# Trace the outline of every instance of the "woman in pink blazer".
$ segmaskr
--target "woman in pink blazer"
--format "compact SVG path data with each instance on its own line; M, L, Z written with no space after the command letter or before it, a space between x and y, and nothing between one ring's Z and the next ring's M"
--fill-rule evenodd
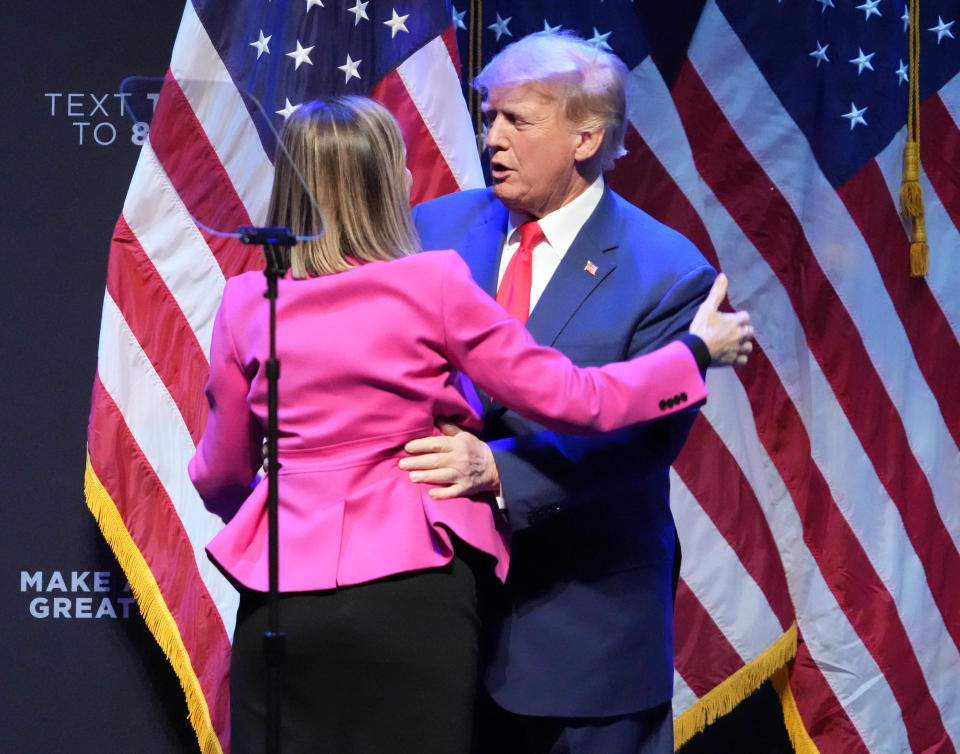
M282 370L279 385L279 580L282 624L288 641L283 676L283 751L388 752L467 752L469 745L477 656L476 570L491 570L502 580L507 572L508 540L490 500L430 498L427 486L413 484L397 464L407 440L434 432L438 419L479 430L480 418L461 390L461 371L497 400L551 429L579 433L602 432L663 416L705 399L706 391L694 351L702 362L743 362L749 349L747 315L718 314L715 301L704 305L687 339L631 362L578 370L561 353L536 345L522 326L473 284L468 268L453 251L422 252L409 218L405 154L399 131L389 112L368 99L347 97L303 106L288 120L282 140L294 164L278 159L270 221L309 233L320 225L305 194L304 180L324 210L323 236L291 249L292 274L279 282L277 347ZM260 751L264 740L264 673L261 642L266 624L267 557L266 480L257 481L266 423L267 306L262 273L246 273L227 281L214 327L210 361L208 424L188 470L206 506L227 524L208 546L208 555L241 591L231 673L233 752Z

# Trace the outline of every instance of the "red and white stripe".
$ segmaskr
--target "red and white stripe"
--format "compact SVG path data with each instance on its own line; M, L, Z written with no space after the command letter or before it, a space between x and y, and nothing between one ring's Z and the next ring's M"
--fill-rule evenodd
M238 225L264 222L273 170L245 106L192 4L188 1L172 55L170 71L131 183L111 249L89 433L90 464L119 512L134 543L156 580L165 610L173 616L186 653L187 672L201 687L206 709L191 711L209 718L221 748L229 749L227 667L237 599L235 591L207 559L202 549L223 524L205 511L185 471L205 423L206 405L204 397L212 324L225 280L236 273L262 267L258 251L202 227L232 230ZM375 95L393 108L407 135L417 200L483 183L469 116L461 96L451 31L422 48L375 88ZM211 743L195 723L202 747L209 751ZM157 607L141 603L145 612Z
M931 250L931 273L926 279L909 279L906 232L897 211L904 134L838 192L820 173L809 146L714 3L708 2L673 90L668 92L649 58L632 72L630 89L631 153L613 184L631 199L689 236L730 278L730 303L752 311L760 351L745 370L710 374L711 397L674 469L672 502L684 550L683 581L678 597L675 713L681 714L724 678L756 657L795 619L802 639L789 681L804 726L820 751L953 751L960 739L956 678L960 677L960 595L950 576L960 572L957 492L960 488L960 412L951 367L960 355L960 303L956 296L960 267L952 262L960 248L960 151L942 148L960 143L960 76L924 104L921 113L927 229Z

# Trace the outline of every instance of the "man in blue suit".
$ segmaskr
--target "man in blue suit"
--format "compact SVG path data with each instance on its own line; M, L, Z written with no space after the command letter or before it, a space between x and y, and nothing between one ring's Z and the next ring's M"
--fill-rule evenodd
M644 427L588 439L552 434L487 399L484 442L448 426L444 437L412 441L407 447L414 456L404 461L414 480L440 484L435 497L495 491L514 532L511 570L500 607L489 626L491 643L483 678L493 703L479 730L489 752L603 754L672 753L672 580L676 534L669 507L668 469L686 437L696 409ZM685 332L716 274L690 242L622 199L605 186L602 174L624 150L626 68L619 59L569 35L538 33L505 47L474 82L482 92L493 188L462 192L419 205L413 215L425 249L454 248L466 259L477 282L522 320L538 342L556 347L582 366L630 358L658 348ZM524 229L537 220L535 233Z

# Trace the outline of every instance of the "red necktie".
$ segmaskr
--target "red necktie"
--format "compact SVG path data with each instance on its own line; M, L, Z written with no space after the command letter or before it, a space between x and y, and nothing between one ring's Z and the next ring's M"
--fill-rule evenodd
M545 237L537 221L531 221L520 226L521 241L519 247L509 262L498 290L496 300L510 314L525 324L530 314L530 298L532 279L532 262L533 250Z

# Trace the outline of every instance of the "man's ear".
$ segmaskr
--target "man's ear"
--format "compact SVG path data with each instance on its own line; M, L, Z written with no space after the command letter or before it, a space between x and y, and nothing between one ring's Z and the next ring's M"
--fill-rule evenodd
M577 162L584 162L590 160L598 151L602 143L604 136L604 128L600 128L590 131L584 131L578 132L579 141L576 145L574 153L574 157Z

